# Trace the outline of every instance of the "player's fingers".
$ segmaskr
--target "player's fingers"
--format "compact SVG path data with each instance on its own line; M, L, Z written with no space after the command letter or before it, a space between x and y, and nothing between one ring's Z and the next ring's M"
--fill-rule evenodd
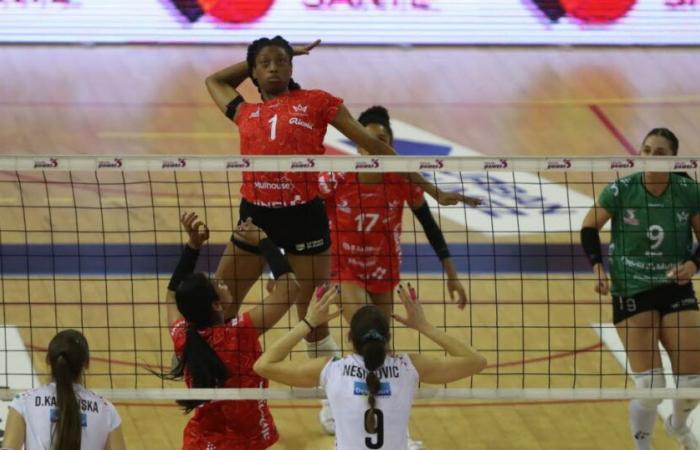
M464 308L468 300L467 298L466 291L460 286L461 287L457 290L459 299L459 304L460 310Z
M399 322L405 325L408 325L407 319L397 314L392 314L392 318Z
M401 283L397 289L397 293L399 294L399 297L402 302L405 306L409 305L409 297L407 292Z

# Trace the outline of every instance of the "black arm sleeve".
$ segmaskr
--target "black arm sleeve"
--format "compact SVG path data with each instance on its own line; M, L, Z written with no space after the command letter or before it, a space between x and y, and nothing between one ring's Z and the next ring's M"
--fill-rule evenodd
M281 276L287 273L294 272L286 258L281 252L274 242L268 238L265 239L261 240L258 246L268 265L273 274L274 278L277 279Z
M603 262L600 238L598 229L591 227L585 227L581 229L580 237L583 249L589 261L592 266Z
M236 113L238 106L242 103L244 103L244 100L242 96L238 95L232 101L227 104L225 115L230 119L233 120L234 117Z
M189 245L185 245L182 251L181 256L172 276L168 286L168 289L172 291L176 291L182 281L185 277L193 272L200 252L200 250L191 248Z
M450 252L442 232L434 218L427 203L423 203L418 209L412 210L415 216L419 221L435 253L441 261L450 257Z

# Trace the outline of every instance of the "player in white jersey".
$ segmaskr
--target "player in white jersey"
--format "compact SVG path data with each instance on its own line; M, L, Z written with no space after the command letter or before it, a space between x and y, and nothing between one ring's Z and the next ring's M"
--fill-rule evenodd
M46 361L50 365L53 382L35 389L27 391L17 396L10 405L3 449L18 450L109 450L124 450L125 445L121 427L121 420L114 406L106 400L87 390L78 383L89 361L89 350L87 341L81 333L75 330L65 330L58 333L50 342Z
M330 312L330 305L338 301L337 285L325 291L320 288L310 303L306 317L285 336L268 348L253 366L258 374L275 381L298 387L314 387L320 384L325 390L335 416L336 432L336 449L341 450L380 449L387 450L406 450L408 446L407 432L411 404L419 381L434 384L449 383L478 373L486 367L486 359L468 345L436 328L427 321L420 303L412 289L406 290L400 284L398 293L406 310L406 317L393 316L397 321L420 332L442 347L450 356L439 358L418 354L387 355L390 336L388 319L377 306L369 305L360 308L352 317L349 336L354 348L354 353L344 358L318 358L310 360L286 360L290 352L309 332L339 315L341 310Z

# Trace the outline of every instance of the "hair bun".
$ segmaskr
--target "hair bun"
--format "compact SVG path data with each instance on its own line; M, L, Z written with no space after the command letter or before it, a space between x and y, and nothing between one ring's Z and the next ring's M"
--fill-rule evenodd
M376 105L369 108L360 114L359 120L361 121L368 118L379 119L389 122L390 118L388 111L385 107Z

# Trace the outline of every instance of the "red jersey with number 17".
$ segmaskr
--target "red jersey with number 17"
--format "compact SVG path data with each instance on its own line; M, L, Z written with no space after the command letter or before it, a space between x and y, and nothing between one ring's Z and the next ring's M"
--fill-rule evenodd
M240 400L238 401L211 401L198 406L185 427L183 435L183 449L194 450L263 450L273 445L279 437L266 400ZM226 388L268 388L268 380L257 375L253 370L253 365L262 353L257 331L248 313L243 314L221 325L214 326L198 331L224 364L229 375L225 383ZM178 358L182 357L187 335L188 325L184 318L171 323L170 332ZM191 387L192 379L186 370L185 379L187 386Z
M398 174L389 173L385 174L381 183L372 184L359 182L357 173L321 173L319 180L320 196L326 200L327 213L330 223L332 247L332 271L334 280L341 282L346 281L362 285L367 291L377 293L391 291L400 280L401 249L400 238L404 203L417 204L423 200L423 190L418 186L412 185Z
M254 104L244 103L239 106L235 119L240 131L240 147L242 155L319 155L325 153L323 142L328 124L334 120L343 101L326 92L319 90L292 90L265 102ZM318 195L318 172L244 172L241 194L248 202L267 207L283 207L301 204L311 201ZM301 163L306 168L314 168L315 161L311 158Z

